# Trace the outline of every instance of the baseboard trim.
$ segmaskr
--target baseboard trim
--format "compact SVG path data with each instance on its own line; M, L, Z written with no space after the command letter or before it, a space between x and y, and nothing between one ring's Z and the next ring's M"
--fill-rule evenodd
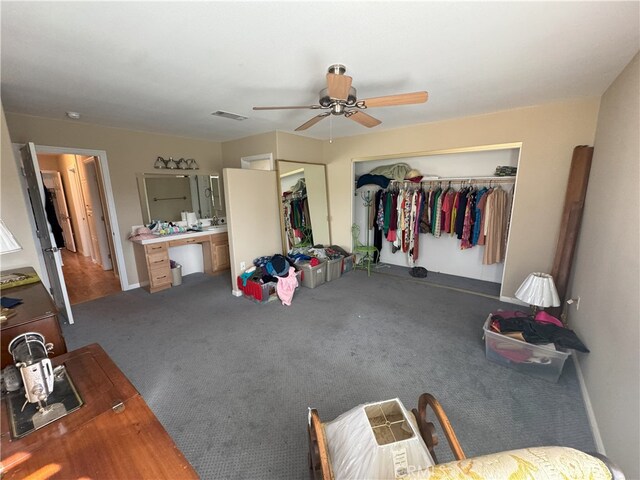
M242 290L232 289L232 295L237 297L241 297L243 294Z
M500 295L500 301L515 304L521 306L529 306L529 305L517 299L517 298L505 296Z
M606 455L605 449L590 399L577 354L574 352L573 357L582 396L590 427L598 453Z
M129 284L125 290L126 291L142 287L140 283L136 283L134 284Z

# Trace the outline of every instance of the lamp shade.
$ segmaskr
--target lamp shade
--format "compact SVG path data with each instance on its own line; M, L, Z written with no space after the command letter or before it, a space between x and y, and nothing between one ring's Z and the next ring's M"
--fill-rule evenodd
M6 226L4 222L0 218L0 254L10 253L15 252L22 250L22 248L16 240L14 236Z
M530 305L544 308L552 306L560 306L560 299L551 275L544 273L535 272L528 275L515 294L516 298Z

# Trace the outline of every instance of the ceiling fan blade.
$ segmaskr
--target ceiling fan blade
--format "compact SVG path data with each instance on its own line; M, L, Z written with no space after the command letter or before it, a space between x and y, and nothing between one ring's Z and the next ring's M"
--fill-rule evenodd
M381 121L361 111L350 111L349 115L345 115L346 117L355 121L366 127L371 128L376 126L382 123Z
M346 75L342 75L330 73L326 75L327 80L328 94L330 98L341 100L347 100L351 86L352 82L352 77Z
M317 123L321 120L331 114L327 112L316 116L311 119L303 124L296 128L295 131L300 131L305 130L309 128Z
M411 93L401 94L370 98L362 101L367 108L414 104L425 103L428 99L428 93L425 91Z
M295 109L318 109L322 107L319 105L311 105L309 106L280 106L258 107L253 107L253 110L274 110Z

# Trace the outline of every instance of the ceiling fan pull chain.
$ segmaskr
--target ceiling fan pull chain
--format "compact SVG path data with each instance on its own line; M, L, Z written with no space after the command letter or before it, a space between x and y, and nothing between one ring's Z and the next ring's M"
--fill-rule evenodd
M330 119L330 138L329 140L331 144L332 142L332 119L333 115L329 115Z

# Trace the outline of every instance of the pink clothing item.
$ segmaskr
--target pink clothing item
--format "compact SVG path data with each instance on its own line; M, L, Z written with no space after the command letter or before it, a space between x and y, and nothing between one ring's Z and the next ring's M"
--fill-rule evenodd
M544 311L541 310L535 315L534 320L541 323L550 323L555 325L559 327L564 327L564 326L560 320Z
M290 306L295 290L298 286L297 276L294 268L290 266L289 272L287 277L277 277L277 293L283 305Z

